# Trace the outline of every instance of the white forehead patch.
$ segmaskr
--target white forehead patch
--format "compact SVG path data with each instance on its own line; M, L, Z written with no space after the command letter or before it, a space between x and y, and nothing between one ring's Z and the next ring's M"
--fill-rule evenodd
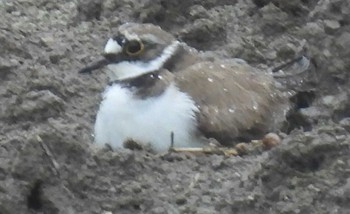
M154 71L159 70L174 53L177 49L180 43L177 41L173 41L170 45L166 47L160 55L156 58L152 60L147 62L141 61L124 61L117 63L113 64L109 64L108 67L109 76L111 81L118 80L120 80L132 78L140 76L144 74L150 73Z
M107 42L107 44L105 46L104 52L108 54L116 54L121 52L122 51L122 47L119 45L117 41L112 38L110 38Z

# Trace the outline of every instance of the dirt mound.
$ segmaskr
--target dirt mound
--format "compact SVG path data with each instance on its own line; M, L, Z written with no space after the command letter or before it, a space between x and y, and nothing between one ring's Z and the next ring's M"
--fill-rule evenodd
M158 0L86 1L10 0L0 2L0 100L0 213L96 213L100 214L119 213L350 213L350 191L349 168L350 156L350 74L350 3L346 0L319 0L209 1L193 0L177 2ZM192 46L221 57L240 58L259 68L266 68L280 64L303 53L312 58L313 72L303 77L280 81L297 91L293 100L296 110L289 118L284 130L287 134L279 146L269 151L262 151L240 157L228 157L217 155L170 154L162 156L142 151L123 150L114 152L96 149L92 144L92 128L101 93L108 79L103 72L88 76L80 75L76 72L85 65L97 59L108 37L112 35L120 24L128 21L139 22L151 22L161 26Z

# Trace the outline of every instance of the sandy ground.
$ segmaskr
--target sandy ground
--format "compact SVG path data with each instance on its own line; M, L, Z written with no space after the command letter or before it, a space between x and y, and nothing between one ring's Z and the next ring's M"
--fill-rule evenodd
M156 0L105 0L97 1L1 0L0 6L0 214L27 213L63 214L90 213L99 214L122 213L282 213L286 214L297 213L350 213L350 83L350 4L348 0L191 0L181 2ZM296 93L292 100L296 110L289 117L283 130L286 134L280 146L267 151L261 150L242 156L171 154L161 156L144 151L111 151L95 149L92 143L92 128L101 93L107 81L105 73L101 72L89 76L79 75L76 71L98 58L107 38L112 35L120 24L128 21L156 23L192 46L224 58L242 58L256 67L265 69L277 65L303 53L312 59L314 70L305 76L281 81Z

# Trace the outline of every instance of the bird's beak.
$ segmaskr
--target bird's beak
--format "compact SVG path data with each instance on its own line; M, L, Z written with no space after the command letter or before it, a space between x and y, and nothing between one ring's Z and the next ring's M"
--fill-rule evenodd
M92 72L92 71L102 68L110 63L106 58L104 59L102 59L80 70L79 69L79 73L87 73L91 74Z
M116 63L122 60L120 56L117 54L105 54L107 53L103 54L104 59L98 60L100 61L95 62L88 66L80 70L79 69L79 73L87 73L91 74L94 70L100 69L108 65L109 64Z
M122 48L117 39L110 38L107 43L105 47L104 54L102 54L104 58L80 70L79 73L92 73L92 71L102 68L109 64L116 63L117 63L123 60L122 55L121 57Z

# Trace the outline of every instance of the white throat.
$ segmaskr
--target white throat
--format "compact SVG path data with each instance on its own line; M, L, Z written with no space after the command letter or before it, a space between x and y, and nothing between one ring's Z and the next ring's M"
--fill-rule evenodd
M114 64L109 64L108 67L108 73L110 80L110 81L121 80L137 77L160 69L165 63L176 51L180 43L181 42L175 41L170 44L170 45L166 47L160 55L156 58L148 62L138 61L125 61Z

